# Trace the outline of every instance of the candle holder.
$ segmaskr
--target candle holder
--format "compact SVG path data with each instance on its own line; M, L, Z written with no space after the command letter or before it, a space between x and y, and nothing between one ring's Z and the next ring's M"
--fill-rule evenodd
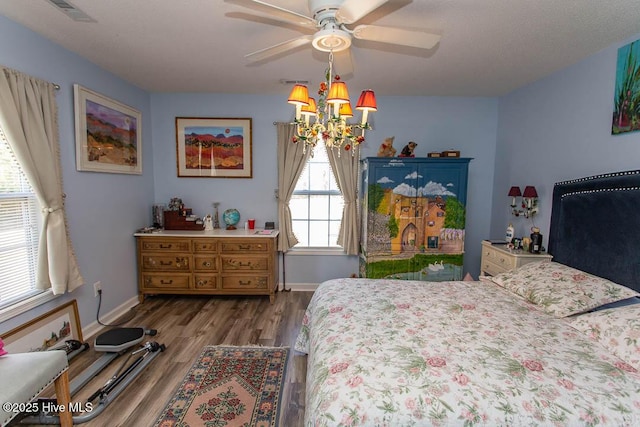
M214 209L213 228L216 229L220 229L219 214L218 207L220 203L218 202L213 202Z

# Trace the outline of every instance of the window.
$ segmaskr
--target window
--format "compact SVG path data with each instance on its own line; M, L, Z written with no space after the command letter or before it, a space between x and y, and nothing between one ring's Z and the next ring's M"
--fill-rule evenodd
M0 128L0 310L42 292L35 288L39 230L38 202L35 195Z
M292 216L292 223L293 231L300 242L293 248L339 248L337 241L342 215L344 202L331 169L324 144L319 144L315 147L313 157L310 157L305 168L298 181L289 204Z

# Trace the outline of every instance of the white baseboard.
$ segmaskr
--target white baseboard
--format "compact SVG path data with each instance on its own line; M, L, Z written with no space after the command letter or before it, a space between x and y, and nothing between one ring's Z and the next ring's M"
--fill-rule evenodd
M318 283L286 283L286 288L287 290L291 289L293 291L315 291L319 285ZM279 285L279 289L283 291L283 285L281 282Z
M100 316L100 320L102 323L109 324L116 321L119 318L125 314L132 308L139 304L138 296L135 296L108 313ZM95 335L102 330L105 326L100 325L96 320L82 329L82 333L84 340Z

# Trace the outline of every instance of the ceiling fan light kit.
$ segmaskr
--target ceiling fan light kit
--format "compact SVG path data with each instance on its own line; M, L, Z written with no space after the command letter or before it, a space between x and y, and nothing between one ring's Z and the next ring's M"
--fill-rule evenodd
M296 133L293 142L303 142L305 148L313 149L320 139L330 148L335 148L354 151L364 140L364 131L371 128L367 120L370 111L378 111L374 93L371 89L363 91L356 105L356 109L362 111L362 121L358 124L347 123L347 119L353 116L346 83L342 82L338 76L333 77L333 54L351 48L353 39L364 40L425 49L432 49L439 41L441 36L420 30L372 25L359 25L352 29L347 26L358 21L391 0L307 0L311 17L257 0L224 0L256 11L266 13L277 20L302 27L306 29L313 28L317 30L313 35L304 35L245 55L249 60L258 61L286 53L304 45L311 44L316 50L329 53L329 67L318 92L318 101L308 96L308 88L302 84L295 84L287 101L295 106ZM310 121L315 115L315 123Z

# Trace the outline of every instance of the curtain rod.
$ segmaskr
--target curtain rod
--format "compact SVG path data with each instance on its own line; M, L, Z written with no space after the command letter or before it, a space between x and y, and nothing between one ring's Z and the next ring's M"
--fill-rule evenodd
M5 67L0 64L0 70L7 70L13 72L19 73L26 76L30 78L35 78L47 83L53 84L55 90L60 90L61 88L59 84L47 82L46 80L43 80L36 77L33 77L22 72L14 69Z

